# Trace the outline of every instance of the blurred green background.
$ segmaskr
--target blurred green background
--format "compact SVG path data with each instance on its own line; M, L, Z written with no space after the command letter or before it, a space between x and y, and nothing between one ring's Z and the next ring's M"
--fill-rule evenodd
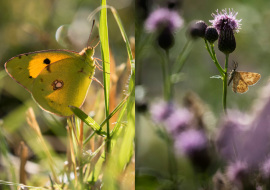
M185 22L183 28L178 31L175 36L175 45L170 51L172 61L179 55L187 40L186 31L189 23L194 20L204 20L208 25L212 24L208 21L213 19L211 14L226 8L233 8L238 14L236 19L242 19L240 32L235 34L236 42L236 50L230 55L229 62L229 71L233 69L233 60L238 62L238 71L243 71L256 72L261 74L261 79L255 86L251 86L246 94L235 94L231 89L231 85L228 89L227 98L227 109L238 109L244 112L250 112L252 108L256 104L255 100L261 92L261 88L268 82L270 67L269 61L270 57L270 2L265 0L253 1L249 0L245 1L200 0L194 1L182 0L180 4L179 12ZM194 42L193 47L182 71L183 75L182 81L176 84L174 88L174 100L181 107L183 103L183 98L189 90L195 92L210 109L213 113L208 122L212 123L213 127L217 127L218 122L223 113L222 108L222 82L218 79L212 79L209 77L220 74L217 69L206 49L204 40L199 39ZM145 37L145 31L139 29L143 24L143 19L138 17L136 31L141 33L136 33L136 51L140 51L140 54L136 54L137 70L137 84L143 85L146 90L146 100L149 106L156 100L163 98L162 84L161 57L157 54L155 40L150 40L144 44L139 41ZM167 169L167 165L166 144L155 134L155 127L144 113L136 112L136 135L137 139L136 168L151 168L164 173ZM167 1L153 1L149 9L150 11L166 5ZM219 51L215 41L215 48L219 62L224 68L225 55ZM142 44L143 48L139 50L137 44ZM185 178L194 176L191 174ZM179 166L183 168L187 166Z

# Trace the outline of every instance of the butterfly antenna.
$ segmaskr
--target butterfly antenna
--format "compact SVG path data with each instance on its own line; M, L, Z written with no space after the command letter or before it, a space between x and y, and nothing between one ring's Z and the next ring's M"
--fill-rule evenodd
M236 61L232 61L234 62L234 70L236 70L238 66L238 63Z
M92 25L92 26L88 40L88 43L87 41L88 47L89 47L92 42L92 40L90 43L90 38L92 34L95 23L95 19L94 18Z
M100 39L94 47L95 48L99 45L100 41ZM100 36L95 37L98 38Z

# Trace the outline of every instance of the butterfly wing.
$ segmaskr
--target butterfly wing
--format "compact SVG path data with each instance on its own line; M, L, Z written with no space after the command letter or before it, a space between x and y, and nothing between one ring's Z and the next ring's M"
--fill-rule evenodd
M73 114L68 106L70 105L80 107L83 103L92 80L94 73L95 66L91 66L85 62L85 60L81 58L68 58L56 62L45 67L36 78L33 84L32 95L35 100L43 109L61 116L69 116Z
M249 85L253 85L257 83L261 77L261 75L257 73L248 72L244 72L240 71L241 72L235 72L233 80L233 91L239 93L244 93L248 91L248 87Z
M248 90L248 86L242 79L240 74L238 73L240 72L235 72L234 75L233 80L233 84L232 88L235 93L243 93L247 91Z
M238 72L243 80L244 80L247 85L253 85L255 84L260 80L261 76L259 73L247 72L239 71L241 72Z
M19 55L12 58L5 63L5 68L8 74L14 79L21 85L31 92L32 91L32 87L34 80L44 68L50 64L57 62L57 61L69 58L75 58L79 56L80 55L75 52L63 50L46 50L44 51L38 51L30 53L22 54Z

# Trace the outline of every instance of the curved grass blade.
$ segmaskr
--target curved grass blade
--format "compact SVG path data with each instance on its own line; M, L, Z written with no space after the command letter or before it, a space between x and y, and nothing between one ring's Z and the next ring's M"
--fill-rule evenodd
M129 96L128 94L116 107L109 115L101 124L100 126L102 130L102 128L107 122L107 120L108 122L110 118L113 117L113 116L116 112L120 110L120 108L124 105L127 100L127 99ZM85 144L94 136L95 132L93 133L85 139L84 144Z
M104 131L102 131L102 129L99 124L95 122L96 121L91 118L91 117L86 114L80 109L74 106L69 106L73 113L77 116L85 123L92 128L95 132L96 133L99 135L104 136L102 137L106 136L106 132Z

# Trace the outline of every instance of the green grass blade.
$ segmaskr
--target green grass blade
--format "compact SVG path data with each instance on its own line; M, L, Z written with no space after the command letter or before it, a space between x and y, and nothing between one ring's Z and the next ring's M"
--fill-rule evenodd
M15 168L13 164L10 159L10 158L8 154L10 150L9 151L8 145L5 139L4 134L4 129L2 129L2 122L0 121L1 122L0 125L0 152L2 156L2 157L8 164L7 168L10 172L11 175L7 177L9 177L12 178L8 180L13 180L11 181L15 182L17 181L16 176Z
M132 54L132 52L130 46L129 41L123 26L120 18L115 8L114 8L110 6L109 7L111 10L114 16L119 28L123 38L126 44L128 56L129 56L129 59L133 67L134 60Z
M122 106L126 104L125 103L127 99L129 96L129 95L125 97L116 107L109 115L101 124L100 127L102 128L107 122L107 120L108 122L110 118L113 117L114 114L118 111L119 111ZM84 144L86 144L94 135L94 133L93 133L85 139Z
M110 62L109 49L108 29L107 22L107 10L108 9L105 8L101 9L100 18L100 26L99 31L101 46L101 51L103 63L103 76L105 104L105 108L106 118L108 117L109 113L109 103L110 83L110 64L107 64ZM106 152L110 152L110 132L109 121L107 121L107 136L108 140L106 146ZM102 0L101 2L101 6L104 7L106 7L106 0Z
M125 41L127 50L128 56L131 66L131 76L130 76L128 92L130 95L127 101L119 115L117 123L113 130L112 129L111 135L114 135L119 129L121 125L124 114L127 110L128 114L129 115L132 111L133 103L135 103L135 61L133 58L131 49L129 41L123 26L120 18L117 12L113 7L109 6L107 7L111 9L111 10L117 23L121 33L124 41Z
M101 126L93 119L82 111L82 110L74 106L69 106L73 113L78 117L85 123L89 126L98 134L102 136L106 136L106 132L101 130Z
M5 70L1 70L3 71L0 71L0 80L6 76L7 76L7 72L6 74Z

